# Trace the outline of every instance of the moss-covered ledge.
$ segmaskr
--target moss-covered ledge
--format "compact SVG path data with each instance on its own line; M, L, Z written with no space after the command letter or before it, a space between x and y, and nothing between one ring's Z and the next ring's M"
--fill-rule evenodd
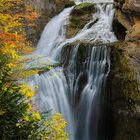
M111 136L110 140L139 140L140 138L140 132L139 134L140 126L140 93L138 89L138 82L136 78L136 73L135 69L130 63L129 55L127 51L127 46L129 42L125 41L127 42L118 43L111 47L111 71L107 81L107 90L109 98L109 103L110 112L108 118L109 118L110 130L109 130L112 135Z
M69 21L70 22L67 28L67 35L66 33L67 38L69 38L73 37L88 23L92 18L92 14L95 13L95 5L91 3L82 3L80 4L75 6L71 13Z
M65 8L71 7L75 5L75 2L73 0L69 0L65 5Z

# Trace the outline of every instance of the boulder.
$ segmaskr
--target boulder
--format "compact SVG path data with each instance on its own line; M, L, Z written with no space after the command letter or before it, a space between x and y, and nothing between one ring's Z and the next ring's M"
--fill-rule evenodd
M69 24L67 28L67 35L66 33L67 38L69 38L73 37L88 23L92 18L92 14L95 13L95 5L91 3L81 3L83 4L76 5L71 13L69 21Z

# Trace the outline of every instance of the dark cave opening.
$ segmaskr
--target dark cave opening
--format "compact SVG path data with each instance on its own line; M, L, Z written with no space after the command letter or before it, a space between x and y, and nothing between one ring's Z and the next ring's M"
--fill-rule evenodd
M113 30L118 40L123 41L125 40L125 37L127 33L126 32L127 30L118 20L114 20L113 23Z

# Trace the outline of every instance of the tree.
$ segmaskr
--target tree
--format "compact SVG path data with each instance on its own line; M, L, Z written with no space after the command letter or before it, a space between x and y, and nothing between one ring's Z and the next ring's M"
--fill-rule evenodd
M28 139L35 140L43 140L47 139L56 140L62 139L63 140L67 139L67 136L64 130L66 123L61 114L56 114L50 118L49 118L47 114L43 114L32 110L31 98L35 94L29 86L24 83L21 84L16 82L19 78L23 78L25 76L29 76L38 72L35 70L31 70L27 71L23 66L26 60L23 56L32 52L32 45L30 41L27 41L26 32L27 27L33 28L35 27L34 22L38 17L39 15L34 11L30 5L28 5L26 0L0 0L0 18L1 16L0 25L0 83L0 140L16 140L14 139L24 140Z

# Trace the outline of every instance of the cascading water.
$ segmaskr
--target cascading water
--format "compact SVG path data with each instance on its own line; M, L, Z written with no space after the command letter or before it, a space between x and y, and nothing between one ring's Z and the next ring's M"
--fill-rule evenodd
M32 86L36 85L40 88L33 90L37 90L38 94L33 99L41 111L44 112L51 110L50 113L58 112L62 113L64 117L68 123L68 127L66 131L69 132L68 136L70 140L107 140L104 129L103 125L104 115L104 111L103 107L104 101L103 90L106 78L110 70L110 49L105 45L100 45L96 46L97 43L103 44L116 41L116 37L112 31L112 22L114 13L113 4L96 4L96 12L93 16L93 19L88 23L85 26L76 36L70 39L65 39L66 27L68 23L68 18L73 8L68 8L63 11L57 16L52 19L46 26L42 34L41 38L39 42L36 51L31 55L36 57L27 64L27 68L42 67L48 65L53 65L60 62L61 55L61 51L66 45L74 42L78 40L86 41L93 45L86 47L86 51L83 59L81 62L77 62L79 56L80 44L78 44L72 48L71 54L66 68L61 67L57 67L53 68L47 72L40 74L35 75L27 80L27 83ZM83 0L78 0L75 2L86 2ZM93 3L93 0L89 1Z
M69 132L68 137L72 140L74 140L74 127L72 115L71 110L68 99L68 87L65 76L64 75L62 66L57 68L54 68L49 71L44 73L40 75L39 74L34 76L27 80L27 82L30 86L34 87L34 85L38 86L39 87L37 91L39 94L33 98L35 103L38 107L41 112L47 112L51 109L51 113L59 112L63 114L63 116L65 119L69 124L66 131ZM65 39L66 26L68 22L68 18L72 8L68 8L63 10L60 14L52 19L46 26L43 32L40 40L35 51L32 56L36 56L31 61L27 63L27 68L34 68L43 67L47 65L53 65L59 62L52 57L56 52L56 55L60 55L58 47Z
M59 62L52 57L52 53L54 55L56 52L56 55L61 55L57 52L60 52L58 48L58 47L65 39L66 26L68 23L68 18L70 13L72 9L73 8L69 8L65 9L57 16L52 19L46 26L41 36L41 38L34 53L31 55L27 57L32 58L31 61L29 61L26 67L29 68L44 67L46 65L51 65Z
M101 139L98 133L99 129L99 123L102 107L101 102L102 92L104 84L104 82L110 70L110 57L109 52L110 54L109 48L108 48L105 46L101 46L95 47L93 46L92 48L88 48L89 52L86 57L88 57L87 58L84 63L83 68L82 67L78 77L82 77L85 76L87 77L87 81L82 91L80 96L80 100L76 111L76 118L80 118L75 122L78 122L76 126L77 126L77 136L76 140L99 140ZM104 139L103 137L102 140Z
M39 87L38 89L34 89L38 94L34 98L33 100L41 112L49 112L50 110L51 114L52 114L56 112L60 112L62 113L64 118L66 119L69 124L67 130L67 132L70 132L69 137L69 138L73 139L73 135L74 127L71 110L69 104L68 97L68 87L65 76L64 77L63 69L60 67L59 67L52 69L44 74L38 75L38 74L33 77L30 78L27 83L32 87L38 86Z

